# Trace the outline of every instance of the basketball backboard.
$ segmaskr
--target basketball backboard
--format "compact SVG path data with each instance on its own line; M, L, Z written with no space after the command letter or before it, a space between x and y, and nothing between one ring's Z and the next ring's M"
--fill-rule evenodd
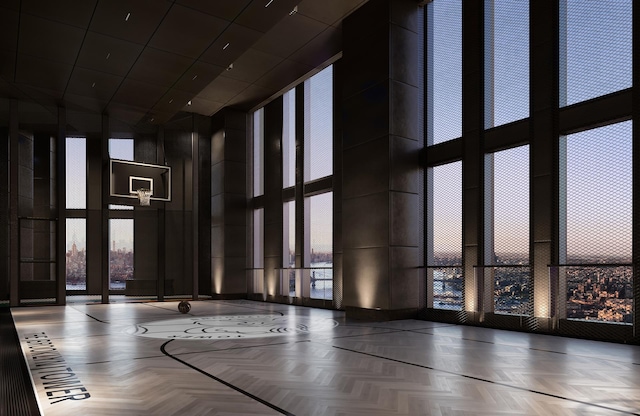
M110 196L112 197L133 199L138 200L138 190L143 189L147 189L151 191L150 200L171 202L171 168L167 166L149 164L138 162L110 159Z

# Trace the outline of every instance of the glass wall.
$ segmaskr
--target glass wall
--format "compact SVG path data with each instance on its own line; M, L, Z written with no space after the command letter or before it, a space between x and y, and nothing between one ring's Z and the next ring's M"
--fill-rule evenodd
M566 310L562 310L566 318L612 322L632 323L633 302L632 241L632 122L628 121L564 136L560 141L560 182L561 251L562 262L567 266L561 268L562 291L566 296Z
M307 198L306 202L309 206L309 236L308 240L309 262L306 266L310 268L311 298L331 300L333 297L333 192L329 192Z
M253 113L253 174L253 196L261 196L264 192L264 133L263 135L264 127L264 109L262 108Z
M66 218L66 247L65 251L66 271L66 290L86 290L87 281L86 246L86 218Z
M631 87L632 81L632 0L601 0L595 1L573 0L560 0L560 49L560 106L570 105Z
M428 189L427 216L428 231L427 246L427 256L428 264L427 273L432 284L433 296L433 308L440 309L463 310L463 301L464 283L462 273L462 162L456 162L429 168L427 174Z
M85 291L87 287L86 242L87 177L87 162L86 137L67 137L65 144L65 159L66 215L66 242L65 253L66 291Z
M87 185L86 139L78 137L66 137L66 163L65 167L66 183L66 209L86 209Z
M110 244L109 257L109 286L110 290L124 290L126 286L126 282L134 279L133 243L134 235L134 226L133 219L109 219L109 240Z
M296 126L295 111L295 89L292 89L283 95L283 127L282 146L283 168L283 188L287 188L295 185L296 151L296 135L295 130Z
M426 70L425 90L426 100L426 117L425 124L427 145L436 144L457 138L462 136L462 0L436 0L427 4L427 16L425 24L427 39L425 62Z
M532 285L530 277L529 260L529 145L487 154L485 160L485 227L486 273L494 283L493 310L497 313L528 315L532 313L531 293Z
M328 176L333 173L333 67L329 66L304 82L304 127L305 141L304 176L305 182Z
M529 113L529 4L525 1L499 0L485 0L485 128L490 128L528 117Z

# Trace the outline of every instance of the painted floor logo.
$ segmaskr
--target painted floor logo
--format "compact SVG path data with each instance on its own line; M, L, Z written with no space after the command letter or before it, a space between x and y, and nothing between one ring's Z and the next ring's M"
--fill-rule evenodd
M183 318L142 323L126 329L126 333L137 336L164 339L201 340L214 340L270 337L330 330L338 326L338 322L331 319L259 314L251 315L230 315Z

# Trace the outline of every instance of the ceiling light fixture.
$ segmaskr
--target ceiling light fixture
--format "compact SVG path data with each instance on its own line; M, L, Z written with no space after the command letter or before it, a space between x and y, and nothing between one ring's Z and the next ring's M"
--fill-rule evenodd
M107 53L106 58L104 59L108 60L110 57L110 53Z
M125 21L128 21L130 17L131 13L127 13L126 18L125 16Z
M170 105L173 101L173 99L170 99L169 102Z
M197 74L193 76L192 81L196 80L197 76Z
M291 16L297 13L298 9L298 8L297 4L294 8L289 14Z
M225 50L229 47L230 43L228 41L226 44L222 49Z
M274 0L269 0L269 2L264 6L265 8L269 7Z
M233 63L231 63L227 68L226 70L229 71L232 69L233 69Z
M192 101L190 99L187 103L187 106L191 106L192 105Z
M94 88L96 84L94 81L92 84L92 88Z

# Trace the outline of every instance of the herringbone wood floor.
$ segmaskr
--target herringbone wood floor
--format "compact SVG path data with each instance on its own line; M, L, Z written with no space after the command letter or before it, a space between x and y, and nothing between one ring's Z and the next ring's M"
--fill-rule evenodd
M346 320L341 312L245 301L198 301L187 316L178 312L176 303L126 303L106 305L71 304L64 307L20 308L12 310L39 399L44 416L68 415L363 415L640 415L640 347L410 320L384 323L366 323ZM287 332L277 336L196 340L151 338L133 335L136 324L186 318L237 316L273 316L291 323L291 327L313 328L313 320L336 320L340 325L309 332ZM37 364L47 357L28 349L35 333L47 339L46 345L55 349L53 356L65 369L67 380L91 395L88 399L54 401L52 397L72 396L82 390L65 391L63 386L53 393ZM219 331L215 321L210 331Z

